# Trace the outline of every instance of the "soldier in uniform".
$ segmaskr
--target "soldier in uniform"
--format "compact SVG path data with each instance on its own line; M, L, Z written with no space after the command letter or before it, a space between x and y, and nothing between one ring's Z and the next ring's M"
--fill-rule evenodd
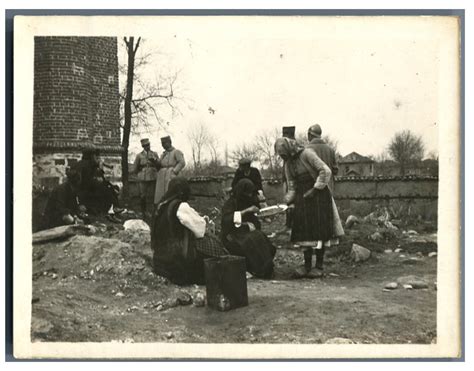
M148 138L143 138L141 141L143 151L138 154L135 159L133 169L133 173L137 175L139 181L140 203L142 217L146 217L147 205L149 203L153 204L153 200L155 189L157 169L153 163L158 161L159 157L157 153L151 150L151 145Z

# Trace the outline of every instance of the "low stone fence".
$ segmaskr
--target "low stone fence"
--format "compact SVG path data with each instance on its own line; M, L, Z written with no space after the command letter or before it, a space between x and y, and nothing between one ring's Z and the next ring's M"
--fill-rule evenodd
M349 214L366 215L378 207L385 206L400 217L407 216L418 216L427 220L437 220L438 178L433 176L381 176L379 177L335 177L335 184L334 197L343 218ZM226 177L193 177L189 179L190 183L192 196L200 198L214 198L221 201L226 198L232 182L232 176ZM276 204L283 201L284 187L282 181L269 179L264 181L263 185L268 205ZM130 181L130 194L133 198L138 196L138 182Z

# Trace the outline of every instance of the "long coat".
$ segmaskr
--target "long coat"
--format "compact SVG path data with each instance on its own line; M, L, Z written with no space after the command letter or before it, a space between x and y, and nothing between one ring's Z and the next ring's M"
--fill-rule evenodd
M164 151L160 158L160 168L158 172L156 177L156 181L154 203L158 204L163 196L166 192L168 188L169 181L173 178L177 176L185 166L185 161L183 153L179 150L173 147L168 151Z
M335 152L325 141L320 138L313 138L310 143L305 146L305 148L308 148L314 151L323 162L328 166L332 173L329 181L328 186L332 193L334 193L334 177L337 173L338 169Z

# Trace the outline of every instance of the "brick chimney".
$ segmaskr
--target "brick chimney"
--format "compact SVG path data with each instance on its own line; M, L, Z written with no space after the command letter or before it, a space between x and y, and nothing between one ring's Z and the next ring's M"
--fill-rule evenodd
M65 177L66 168L81 159L82 148L93 145L100 149L102 159L112 169L104 168L108 177L115 182L119 182L121 175L120 155L122 150L120 143L120 119L117 46L117 39L113 37L35 37L34 68L33 156L34 169L33 176L34 183L50 187L62 182Z

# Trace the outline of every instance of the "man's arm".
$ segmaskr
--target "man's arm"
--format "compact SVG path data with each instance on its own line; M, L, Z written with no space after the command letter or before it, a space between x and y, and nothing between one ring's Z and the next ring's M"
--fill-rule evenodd
M307 161L308 165L312 168L318 172L318 176L314 185L314 188L318 189L322 189L328 185L331 175L331 171L329 167L320 159L314 151L309 150L305 150L303 153L302 161Z
M185 166L185 161L183 153L179 150L175 150L175 157L177 161L177 164L174 166L173 171L176 174L174 175L178 175Z
M141 170L140 166L140 163L139 154L137 154L134 161L132 170L132 174L139 174L137 173Z

